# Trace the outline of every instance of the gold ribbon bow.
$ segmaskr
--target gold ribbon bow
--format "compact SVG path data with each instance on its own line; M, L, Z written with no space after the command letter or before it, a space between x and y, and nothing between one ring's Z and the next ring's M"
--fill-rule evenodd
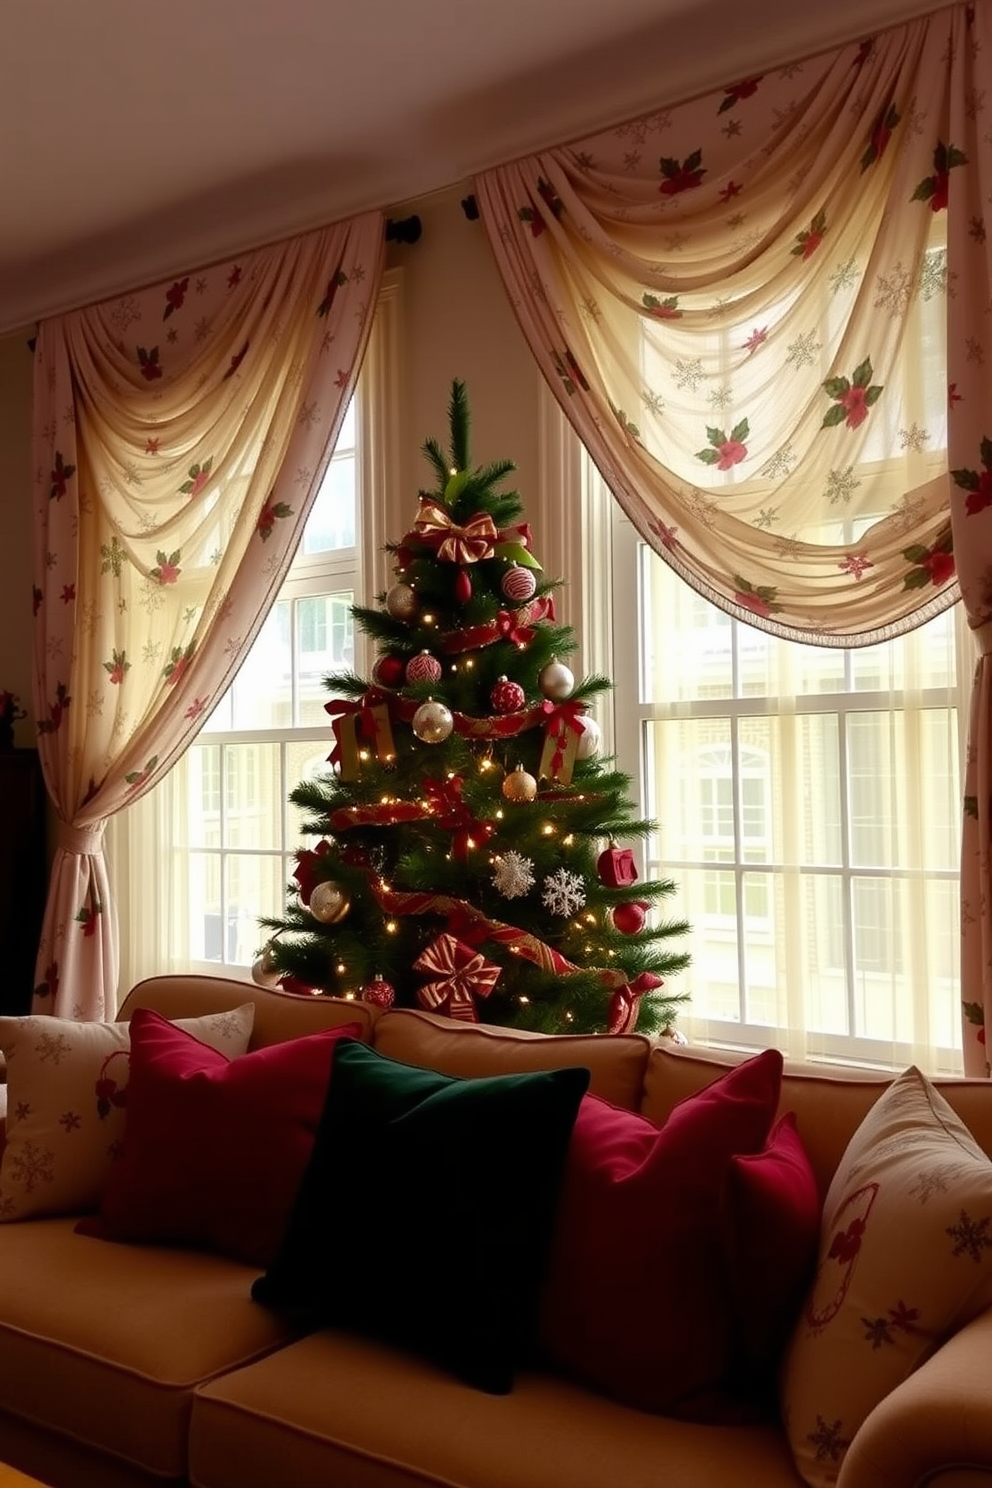
M495 542L499 534L490 516L478 512L463 527L454 523L446 509L432 500L423 501L413 529L420 540L435 548L440 560L463 564L477 562L493 557Z

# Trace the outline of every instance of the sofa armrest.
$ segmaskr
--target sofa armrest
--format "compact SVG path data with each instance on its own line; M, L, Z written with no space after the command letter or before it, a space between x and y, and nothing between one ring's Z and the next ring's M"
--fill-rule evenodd
M838 1480L838 1488L934 1488L992 1488L992 1393L988 1387L992 1371L992 1310L987 1310L959 1331L874 1409L855 1436L846 1456Z

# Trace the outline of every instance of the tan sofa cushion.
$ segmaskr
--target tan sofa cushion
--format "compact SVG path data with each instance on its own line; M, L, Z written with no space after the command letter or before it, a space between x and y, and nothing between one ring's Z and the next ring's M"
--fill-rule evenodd
M372 1042L379 1052L396 1060L463 1078L579 1066L591 1070L590 1091L623 1108L637 1110L651 1041L642 1036L559 1035L550 1040L544 1035L488 1025L455 1023L444 1016L412 1009L391 1009L378 1017Z
M136 1007L150 1007L171 1020L202 1014L207 1009L228 1009L251 1001L255 1009L250 1048L256 1048L351 1022L360 1023L363 1042L370 1042L378 1010L362 1001L290 993L260 987L250 982L196 974L171 974L149 978L135 985L127 996L118 1013L118 1020L127 1021Z
M551 1375L524 1373L507 1396L490 1396L461 1385L442 1370L386 1346L326 1330L306 1338L275 1355L210 1383L196 1394L191 1430L190 1475L195 1488L268 1488L291 1481L293 1488L432 1488L549 1488L699 1488L705 1484L733 1484L735 1488L798 1488L782 1431L769 1426L703 1428L632 1410Z
M198 1383L257 1358L288 1340L290 1333L274 1314L250 1301L249 1290L255 1271L235 1262L189 1251L118 1245L74 1234L72 1219L47 1219L0 1227L0 1276L17 1280L0 1288L0 1394L5 1410L164 1477L184 1477L192 1393Z

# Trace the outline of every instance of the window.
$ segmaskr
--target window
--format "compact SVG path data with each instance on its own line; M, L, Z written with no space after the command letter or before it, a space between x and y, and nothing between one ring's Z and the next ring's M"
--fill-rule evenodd
M746 1048L774 1043L801 1055L890 1066L921 1059L924 1048L934 1069L960 1069L958 917L961 733L964 721L957 680L971 674L957 659L964 640L960 605L897 641L858 650L835 650L780 641L709 606L639 539L618 509L613 516L617 747L621 765L640 783L643 810L659 827L645 849L644 875L674 878L679 890L677 909L690 920L693 964L680 983L692 998L681 1021L693 1038Z
M244 978L261 945L260 916L282 913L297 849L307 842L288 794L300 780L325 770L332 743L324 679L330 671L353 668L367 674L371 661L353 623L350 606L381 589L387 494L398 500L395 369L399 276L384 281L362 373L292 567L235 680L194 743L158 788L112 821L107 845L112 853L121 931L121 984L127 986L154 972L175 968Z

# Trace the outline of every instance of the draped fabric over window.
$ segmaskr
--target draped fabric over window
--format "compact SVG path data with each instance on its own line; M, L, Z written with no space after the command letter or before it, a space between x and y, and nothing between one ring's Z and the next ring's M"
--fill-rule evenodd
M992 94L992 19L989 7L960 4L770 74L737 80L709 95L483 174L474 183L481 215L522 329L548 383L637 531L690 585L728 613L792 641L858 647L901 635L962 597L982 652L972 711L962 864L963 969L966 1071L987 1072L983 1025L992 1017L992 661L992 248L985 229L992 184L992 137L984 99Z
M229 682L273 602L313 502L361 366L383 267L384 219L372 213L41 324L35 355L33 461L35 472L35 704L42 766L59 826L38 962L33 1010L79 1018L111 1017L116 1007L118 958L116 918L103 845L105 821L159 781L192 741Z

